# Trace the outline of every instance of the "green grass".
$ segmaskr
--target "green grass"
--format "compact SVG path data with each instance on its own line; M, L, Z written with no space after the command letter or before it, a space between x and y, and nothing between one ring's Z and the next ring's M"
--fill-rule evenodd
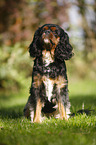
M71 104L71 111L74 112L78 110L78 109L82 109L82 103L84 103L85 109L93 109L95 110L92 114L87 116L86 114L76 116L71 118L66 122L67 121L52 118L50 119L45 119L44 123L39 124L35 123L34 124L30 123L30 120L25 119L23 115L23 109L28 97L28 88L27 83L25 83L27 87L19 93L13 94L6 94L2 93L0 96L0 145L96 145L96 83L95 81L87 80L81 80L83 81L72 82L69 84L69 88L70 92L69 92Z

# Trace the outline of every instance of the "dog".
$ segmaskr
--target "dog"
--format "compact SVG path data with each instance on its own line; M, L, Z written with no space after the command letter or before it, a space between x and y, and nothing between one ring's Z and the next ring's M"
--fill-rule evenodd
M54 24L45 24L37 29L37 31L35 32L33 40L29 47L29 52L34 61L34 63L32 75L32 82L30 90L30 95L24 109L24 113L25 117L29 117L31 118L31 122L35 122L39 123L42 122L42 119L44 115L48 117L53 117L68 120L70 112L70 105L68 93L68 81L66 71L66 67L65 60L69 60L73 55L72 49L73 51L73 49L69 42L69 38L67 33L59 26Z

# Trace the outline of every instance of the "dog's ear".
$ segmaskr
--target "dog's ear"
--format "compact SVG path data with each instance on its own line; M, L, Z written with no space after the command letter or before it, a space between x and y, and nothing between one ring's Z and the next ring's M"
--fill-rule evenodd
M61 29L60 38L60 40L56 48L55 53L55 57L61 60L61 61L68 60L73 56L73 52L72 51L73 49L69 42L69 38L67 33L63 31L65 30Z
M32 42L29 47L29 52L31 57L37 57L41 55L41 52L40 47L41 49L40 44L40 39L39 41L40 37L40 28L38 28L34 35L33 41Z

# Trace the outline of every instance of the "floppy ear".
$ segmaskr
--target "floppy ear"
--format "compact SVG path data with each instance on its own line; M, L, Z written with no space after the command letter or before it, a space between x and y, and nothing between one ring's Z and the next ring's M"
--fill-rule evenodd
M40 47L40 39L39 41L40 37L39 39L40 32L40 28L35 32L33 40L29 47L29 52L31 57L36 57L40 56L41 52Z
M66 32L65 33L63 29L61 29L60 38L60 40L56 48L55 53L55 57L61 60L61 61L68 60L73 56L73 52L72 51L73 49L69 42L69 38Z

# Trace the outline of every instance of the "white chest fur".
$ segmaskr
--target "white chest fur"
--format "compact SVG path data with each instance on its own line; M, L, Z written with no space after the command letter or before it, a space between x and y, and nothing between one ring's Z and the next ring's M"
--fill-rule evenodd
M43 63L44 61L45 66L47 66L54 61L53 55L52 52L44 50L42 52L43 58L42 56L43 59Z
M48 101L51 101L52 94L53 88L53 84L54 84L53 80L52 80L47 76L48 77L44 76L43 79L43 80L45 87L46 91L46 95L48 99Z
M43 80L45 87L46 91L46 95L48 99L48 101L51 101L52 94L53 88L53 80L48 77L50 76L44 76ZM54 62L54 53L53 55L54 51L55 50L51 51L53 50L49 51L43 50L42 53L43 58L42 56L45 67L47 67L50 63Z

